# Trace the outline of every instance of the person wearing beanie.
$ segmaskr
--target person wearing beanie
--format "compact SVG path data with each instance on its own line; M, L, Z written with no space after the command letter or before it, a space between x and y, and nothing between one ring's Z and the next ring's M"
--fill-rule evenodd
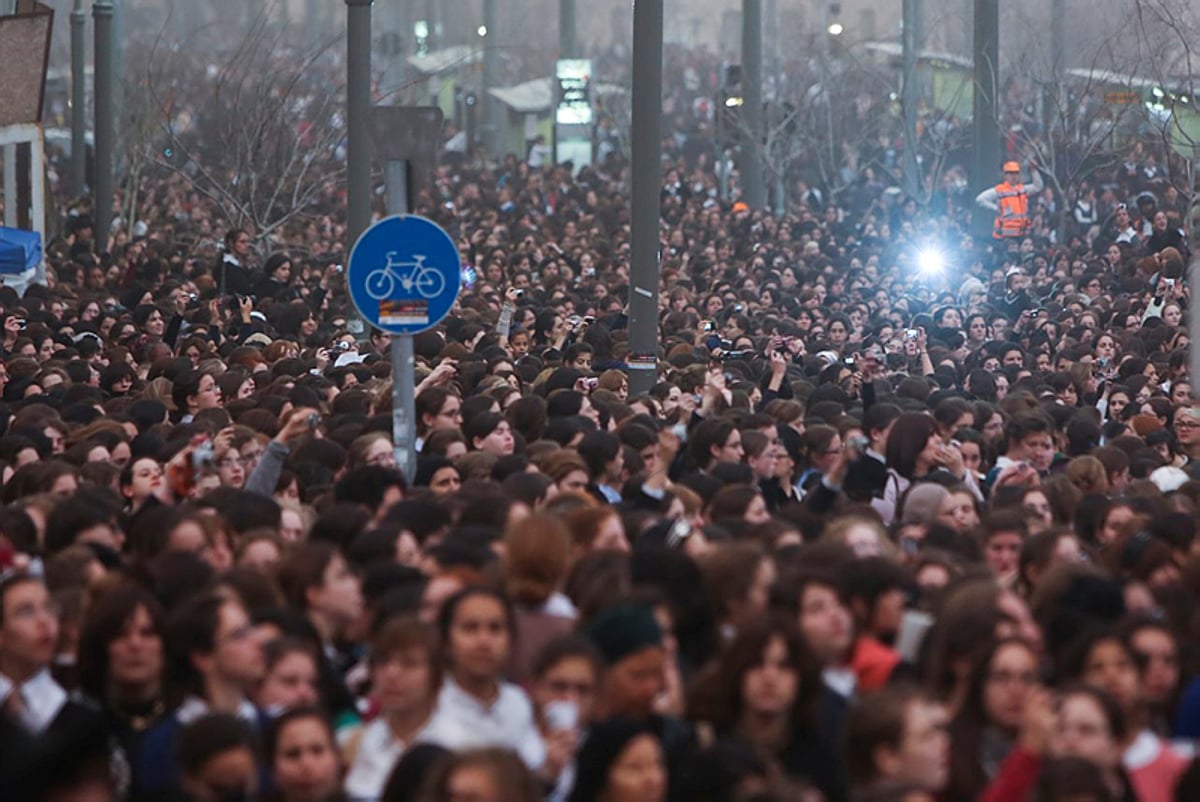
M922 483L911 488L903 500L900 519L902 524L933 524L936 520L940 507L949 494L948 490L940 484L932 483Z
M668 767L677 767L693 749L696 741L695 732L688 722L656 712L656 701L665 688L666 664L667 655L663 640L663 634L652 607L642 603L621 603L599 612L582 632L596 647L604 662L595 709L597 721L607 718L621 717L642 723L655 733L665 753ZM581 753L578 763L582 766L586 757Z
M598 649L605 662L598 705L601 715L625 715L644 719L654 713L654 701L662 691L666 656L662 632L650 607L639 604L628 603L615 606L600 613L586 628L585 634Z

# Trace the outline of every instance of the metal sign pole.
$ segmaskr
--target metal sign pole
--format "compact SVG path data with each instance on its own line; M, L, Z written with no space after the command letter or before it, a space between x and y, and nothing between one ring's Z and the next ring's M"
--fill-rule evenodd
M410 482L414 479L416 471L415 426L415 364L412 334L393 334L391 340L391 353L393 384L393 442L397 464ZM406 160L388 160L385 167L385 181L388 211L389 215L407 214L409 210L408 193L408 166Z

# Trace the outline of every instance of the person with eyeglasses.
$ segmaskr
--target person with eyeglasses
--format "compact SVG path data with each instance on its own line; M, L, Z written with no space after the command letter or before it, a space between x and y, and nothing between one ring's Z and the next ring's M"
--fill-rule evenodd
M34 799L60 782L69 781L72 774L91 761L105 761L109 756L102 715L99 709L75 700L53 679L50 668L58 645L59 610L42 578L18 571L0 579L0 786L6 799Z
M1200 476L1200 408L1193 406L1189 406L1178 409L1174 417L1173 427L1179 451L1186 456L1186 461L1182 467L1193 477Z
M263 718L250 699L250 693L265 674L266 668L262 639L242 602L232 595L213 591L194 595L181 603L168 622L166 639L177 678L173 712L147 733L135 761L133 798L151 798L178 792L181 788L180 764L175 759L182 730L213 713L234 716L256 731L262 729Z

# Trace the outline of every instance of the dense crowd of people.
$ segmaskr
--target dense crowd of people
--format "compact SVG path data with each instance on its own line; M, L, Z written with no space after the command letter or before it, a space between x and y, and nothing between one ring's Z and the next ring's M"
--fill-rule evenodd
M1188 369L1187 209L1141 150L1070 198L1041 190L1038 163L1016 165L1032 181L1027 222L993 238L967 235L974 202L950 176L926 204L899 198L866 159L846 190L797 181L785 216L720 199L705 110L676 88L665 146L658 366L649 392L630 393L628 317L630 223L619 142L608 142L606 162L576 170L510 158L486 167L452 154L415 206L459 240L465 285L453 315L416 339L418 462L409 476L396 469L388 336L356 331L344 284L345 224L337 196L271 242L225 224L178 176L161 178L136 225L95 232L84 208L48 246L47 284L0 292L0 793L13 800L417 800L424 802L815 800L1158 802L1200 799L1200 655L1196 654L1200 421ZM921 256L938 249L941 274Z

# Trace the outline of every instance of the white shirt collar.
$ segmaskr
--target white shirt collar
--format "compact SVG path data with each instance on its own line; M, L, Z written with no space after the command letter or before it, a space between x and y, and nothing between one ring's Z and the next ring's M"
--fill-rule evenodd
M68 700L68 694L52 677L48 669L44 669L20 686L16 686L8 677L0 675L0 700L6 699L14 692L20 694L23 710L20 723L32 732L39 734L45 730L59 713Z
M185 725L192 723L206 715L210 712L210 707L207 701L195 695L186 698L175 712L175 718ZM251 702L244 698L239 703L237 714L238 718L252 725L256 724L258 720L257 710Z

